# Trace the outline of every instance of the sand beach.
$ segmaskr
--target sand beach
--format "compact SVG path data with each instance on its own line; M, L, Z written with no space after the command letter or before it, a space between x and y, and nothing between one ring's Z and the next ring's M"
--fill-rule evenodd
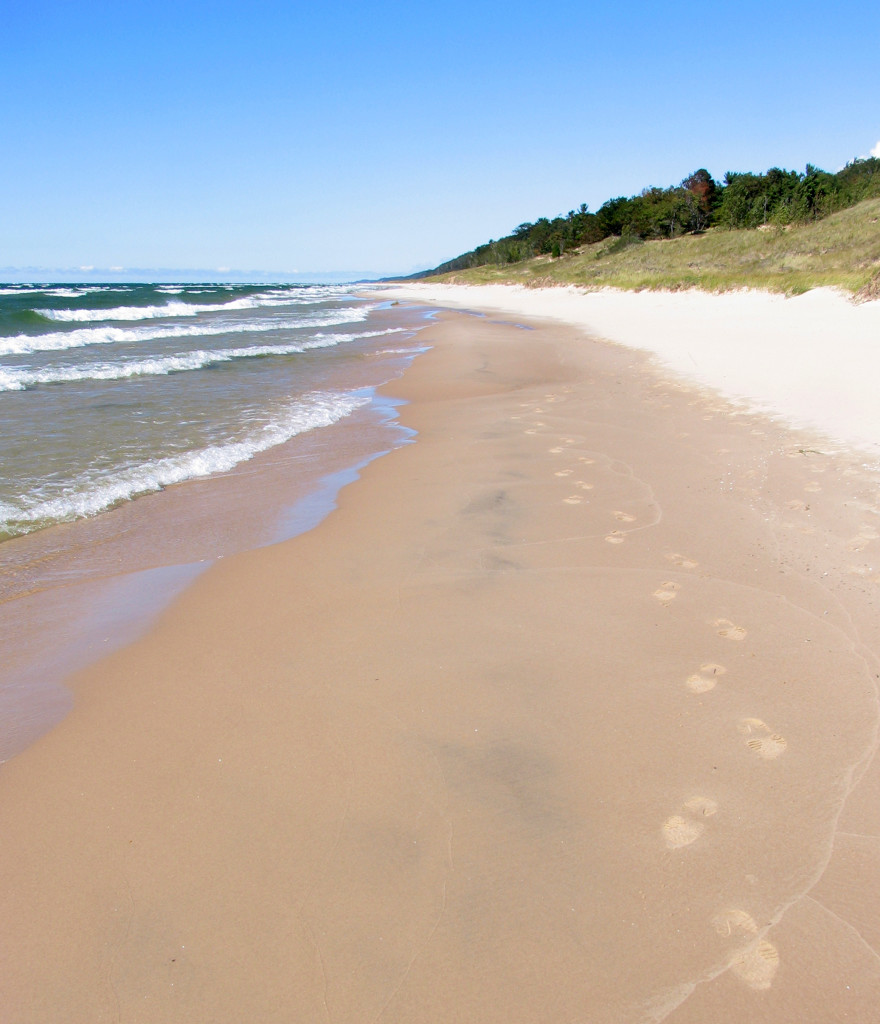
M880 774L878 742L880 491L873 403L858 404L880 341L878 303L849 308L837 297L588 296L407 286L382 296L441 309L419 340L430 348L384 393L407 402L398 413L416 440L367 465L318 527L282 543L229 556L199 575L144 637L68 679L74 707L59 725L0 768L2 1019L6 1022L263 1022L545 1024L874 1023L880 1003ZM785 382L791 349L800 337L802 377ZM819 408L809 396L816 378L833 400Z

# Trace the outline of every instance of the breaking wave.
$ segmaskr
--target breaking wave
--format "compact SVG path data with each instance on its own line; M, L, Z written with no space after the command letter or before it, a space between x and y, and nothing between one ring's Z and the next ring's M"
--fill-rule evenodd
M119 362L95 362L73 367L53 367L37 370L26 368L0 368L0 391L16 391L42 384L54 384L90 380L117 380L146 375L163 375L200 369L210 366L241 359L296 354L315 349L332 347L352 341L403 332L403 328L392 328L387 330L347 334L314 334L310 340L282 345L255 346L213 350L200 350L172 355Z
M209 446L193 452L156 459L122 469L109 477L83 476L65 488L63 494L42 500L23 500L21 504L0 503L0 533L14 534L25 533L53 521L67 521L95 514L131 498L160 490L169 485L230 470L239 464L302 433L331 425L368 403L370 399L366 393L314 392L304 395L278 412L273 420L239 439Z
M58 351L100 344L133 343L163 338L213 336L241 333L257 333L304 328L327 327L362 321L368 317L371 306L343 308L305 319L244 321L235 323L208 325L182 324L137 328L119 328L113 327L85 328L34 335L17 335L0 339L0 355L16 355L47 351Z

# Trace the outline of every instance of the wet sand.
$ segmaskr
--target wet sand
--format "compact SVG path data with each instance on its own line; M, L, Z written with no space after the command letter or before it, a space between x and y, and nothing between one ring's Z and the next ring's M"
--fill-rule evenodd
M879 485L860 458L731 407L716 395L657 372L644 355L591 340L573 327L522 328L450 312L421 337L435 346L387 390L411 401L400 416L419 440L370 465L321 526L286 543L226 558L183 593L148 636L76 677L74 712L0 772L0 839L6 883L0 905L4 1021L212 1021L701 1023L875 1021L880 998L880 781L877 761Z

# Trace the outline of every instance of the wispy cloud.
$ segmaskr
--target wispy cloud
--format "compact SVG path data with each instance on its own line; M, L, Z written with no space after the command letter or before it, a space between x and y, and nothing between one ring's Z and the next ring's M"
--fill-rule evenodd
M870 155L876 158L880 158L880 141L878 141L874 148L870 151Z

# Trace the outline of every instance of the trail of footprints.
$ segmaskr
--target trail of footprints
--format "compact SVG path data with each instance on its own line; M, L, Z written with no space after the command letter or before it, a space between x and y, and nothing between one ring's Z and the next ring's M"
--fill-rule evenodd
M577 479L572 481L578 492L572 493L563 498L562 503L570 505L580 505L585 499L585 493L594 490L594 483L582 479ZM559 438L559 442L547 450L549 454L560 455L568 452L573 454L570 446L576 444L576 438L564 436ZM626 540L627 530L615 527L603 539L608 543L614 545L622 544ZM611 514L618 523L629 524L637 521L637 516L623 510L614 510ZM554 476L562 481L567 481L576 475L577 467L565 467L554 471ZM547 426L547 422L540 420L533 420L523 433L530 435L537 435L539 429ZM583 466L596 465L596 459L587 455L577 455L575 460ZM521 407L526 408L534 415L541 415L545 410L530 403L522 403ZM548 402L560 401L559 396L546 395L544 399ZM688 568L697 565L686 560L678 563ZM513 419L521 419L516 415Z
M575 479L573 483L580 493L572 493L563 498L562 503L570 505L580 505L585 499L585 493L594 489L594 484L584 479ZM575 437L560 437L560 442L547 450L549 454L558 455L571 451L570 446L576 444ZM603 539L608 543L614 545L622 544L626 538L626 530L617 528L610 531ZM611 514L619 523L627 524L637 521L636 515L620 510L616 510ZM554 472L554 476L562 480L567 480L576 475L576 468L565 467ZM547 422L540 420L532 420L524 432L529 435L536 435L539 429L547 426ZM577 455L576 460L583 466L595 465L596 459L586 455ZM532 415L541 415L544 411L542 407L528 403L522 403L522 407L528 409ZM546 402L551 403L561 400L559 396L549 394L544 396Z
M762 936L754 918L744 909L731 908L723 911L713 919L712 924L718 934L735 940L736 944L728 961L728 968L742 982L756 991L769 990L779 966L779 952L773 944ZM693 796L684 803L677 813L665 819L661 831L666 848L676 851L689 847L705 836L710 820L719 812L718 804L709 797ZM787 748L787 740L760 718L748 717L737 722L737 730L749 751L758 759L771 761L780 757ZM707 661L686 679L685 685L693 694L704 694L714 689L718 681L727 671L723 665ZM718 635L733 642L742 641L747 635L747 630L724 617L710 622ZM653 596L664 605L674 600L681 587L677 582L669 581L662 583ZM665 557L675 565L696 569L697 563L675 552Z
M770 987L779 965L779 954L775 946L760 935L757 923L744 909L726 909L711 922L718 934L736 940L728 964L730 971L753 990L765 990ZM719 808L717 802L708 797L695 795L684 802L679 811L666 819L661 830L666 847L672 851L684 850L704 838ZM772 761L781 756L787 748L787 741L760 718L742 718L737 724L737 730L747 748L757 759ZM721 663L705 662L685 680L686 687L694 695L708 694L728 670ZM726 618L717 618L710 623L718 636L735 643L743 641L747 635L747 629ZM661 583L652 595L662 606L674 603L683 586L678 581L668 580ZM572 493L562 499L565 504L578 505L584 500L584 493L594 488L590 482L581 479L572 481L580 493ZM666 559L678 569L692 570L698 568L698 562L677 552L667 554ZM574 438L564 437L547 451L553 455L563 455L575 442ZM626 529L616 527L603 538L610 544L622 544L626 538ZM613 510L612 515L622 527L636 521L636 516L623 510ZM576 476L576 467L563 467L553 473L562 482ZM534 418L524 432L532 436L548 424ZM866 544L877 538L866 530L853 543ZM576 457L583 466L594 464L594 458L583 455ZM541 407L529 406L532 415L539 416L544 412ZM556 396L546 395L547 402L556 401Z
M712 924L718 934L736 941L728 962L729 970L745 984L757 991L769 989L779 966L779 953L775 946L762 936L754 919L745 909L725 909L713 919ZM666 819L661 829L666 848L672 851L683 850L704 839L720 806L709 797L697 795L687 799L677 812ZM759 717L747 717L737 723L736 730L750 753L759 761L775 761L787 750L787 740ZM728 671L724 665L714 662L705 662L685 680L685 686L694 695L709 694ZM726 618L718 618L709 623L718 636L734 643L742 642L748 636L745 628ZM610 531L604 538L608 544L622 544L626 538L625 525L636 521L636 516L621 509L611 513L621 526ZM652 595L661 605L671 606L683 587L677 580L667 580L660 583ZM565 504L578 505L584 500L584 493L593 489L593 484L583 479L572 480L578 490L562 499ZM850 550L861 550L880 537L870 525L850 542ZM665 556L675 568L690 570L698 568L698 562L676 551ZM565 454L575 442L574 438L564 437L547 451L553 455ZM554 472L559 481L568 481L577 475L577 467L568 466ZM525 433L533 435L548 425L540 419L532 419ZM803 500L789 502L790 511L808 511L809 505ZM576 460L583 466L594 465L595 459L581 454ZM818 493L822 488L813 480L804 488L807 493ZM540 406L528 405L534 418L545 412ZM546 402L556 401L558 396L546 395Z

